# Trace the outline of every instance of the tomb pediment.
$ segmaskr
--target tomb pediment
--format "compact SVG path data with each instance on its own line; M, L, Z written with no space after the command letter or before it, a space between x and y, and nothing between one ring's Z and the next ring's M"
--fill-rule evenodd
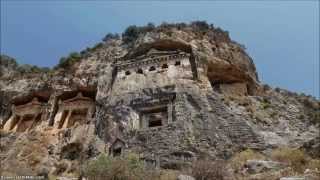
M70 103L78 101L93 101L91 98L83 96L81 92L77 92L79 93L74 97L70 99L68 99L62 102L65 103Z
M44 103L39 102L38 98L34 97L31 101L25 104L21 105L13 105L13 108L12 109L14 114L35 114L41 111L42 105Z
M48 102L48 101L50 97L50 91L47 92L36 92L30 93L27 95L18 96L14 97L11 101L12 104L16 106L23 105L27 104L31 102L36 98L37 101L34 102L44 103Z

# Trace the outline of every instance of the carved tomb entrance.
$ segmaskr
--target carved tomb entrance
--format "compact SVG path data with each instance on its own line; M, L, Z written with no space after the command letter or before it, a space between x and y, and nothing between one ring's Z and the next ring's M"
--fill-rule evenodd
M55 117L55 125L58 129L71 127L76 123L85 124L92 116L94 112L94 100L90 97L83 96L82 92L77 92L77 95L74 97L66 99L60 99L59 104L59 108L58 112Z
M23 132L31 129L37 125L41 120L43 113L44 107L43 103L39 101L37 97L34 97L30 102L23 104L14 104L12 108L12 115L8 121L6 123L4 127L4 130L19 132Z
M131 106L138 112L140 118L139 119L139 129L143 129L155 127L164 126L172 122L174 118L173 117L173 111L174 107L173 102L175 97L175 93L173 92L163 92L155 90L150 92L155 92L150 94L150 97L146 98L139 98L135 99L131 102Z

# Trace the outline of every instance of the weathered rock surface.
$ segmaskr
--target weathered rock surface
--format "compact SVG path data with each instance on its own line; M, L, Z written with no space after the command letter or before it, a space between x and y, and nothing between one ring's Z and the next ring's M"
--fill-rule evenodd
M261 173L267 171L274 170L278 170L287 166L282 163L272 161L256 160L248 160L245 165L247 167L247 171L250 173L254 174L257 173Z
M176 178L179 180L194 180L196 179L192 177L187 175L180 175Z

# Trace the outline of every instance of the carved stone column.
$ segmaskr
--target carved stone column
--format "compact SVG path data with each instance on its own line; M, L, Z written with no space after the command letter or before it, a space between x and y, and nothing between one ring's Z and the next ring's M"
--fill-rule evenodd
M70 118L72 114L73 110L71 108L71 111L70 109L66 118L62 127L65 128L67 128L70 120Z
M147 128L148 124L148 118L144 115L142 114L144 113L140 113L140 129L142 129Z
M31 125L29 126L31 127L26 128L27 131L31 130L36 123L36 118L37 118L39 114L37 114L33 116Z
M4 124L3 128L5 131L9 131L12 127L13 128L12 126L14 125L15 121L18 121L16 120L17 116L13 114L9 119L10 120L6 120L8 121Z
M25 115L23 115L19 116L19 119L18 119L16 124L15 127L13 127L12 131L17 132L18 128L22 122L24 118Z
M168 104L167 108L168 118L168 122L167 123L169 124L173 122L173 103L171 102L169 103Z
M54 123L56 113L57 113L59 107L58 106L58 98L57 94L53 94L50 98L49 103L47 103L51 106L47 109L49 109L49 119L48 117L49 121L48 124L50 125L48 126L53 126L55 122Z
M88 110L85 123L86 123L91 120L93 115L95 106L93 105L89 107Z

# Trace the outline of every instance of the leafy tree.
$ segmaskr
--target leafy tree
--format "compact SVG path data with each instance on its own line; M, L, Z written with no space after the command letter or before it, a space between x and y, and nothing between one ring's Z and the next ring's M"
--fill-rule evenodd
M78 61L82 58L81 54L80 54L77 52L74 52L70 53L68 57L64 57L60 58L59 63L55 68L65 68L69 67L74 64L74 63Z
M109 33L102 39L105 43L106 42L111 39L119 39L120 35L119 37L119 34L115 33L116 34L110 33Z
M192 21L194 22L190 22L192 23L190 24L192 28L196 31L206 32L207 31L210 29L210 25L205 21Z
M131 42L137 39L139 35L139 28L137 26L133 25L132 25L127 28L126 29L122 35L123 39L124 42L126 43Z

